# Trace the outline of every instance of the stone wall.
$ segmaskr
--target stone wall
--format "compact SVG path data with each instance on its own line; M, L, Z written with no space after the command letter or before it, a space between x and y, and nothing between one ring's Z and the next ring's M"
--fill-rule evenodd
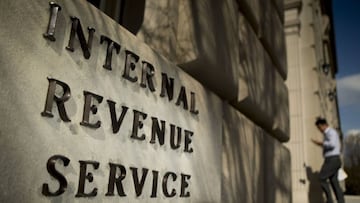
M280 1L268 1L265 5L258 0L253 1L181 0L144 0L144 11L136 19L136 25L129 32L103 13L85 1L56 1L62 8L55 22L49 1L2 0L0 4L0 50L0 94L4 99L0 101L0 152L1 170L5 177L0 185L0 201L9 202L92 202L109 202L113 201L140 202L291 202L290 153L282 143L290 139L289 134L288 95L284 80L287 76L286 59L284 46L282 6ZM55 26L54 36L50 37L49 22L53 22ZM94 38L89 38L88 26L95 28ZM77 17L82 28L70 16ZM66 178L66 188L60 177ZM180 140L176 146L175 136Z
M195 1L185 1L179 1L179 9L189 8L184 10L178 10L178 25L168 25L175 43L181 43L176 36L180 35L185 39L190 57L185 58L180 55L175 55L181 51L177 49L168 56L162 49L158 50L169 58L173 58L180 67L216 94L226 102L224 106L223 162L222 199L226 202L291 202L291 189L290 156L289 152L279 141L284 142L290 140L288 91L284 82L287 77L287 66L284 29L283 1L269 1L263 2L259 0L248 1L244 0L207 1L203 0ZM152 47L151 40L146 42ZM137 35L142 36L142 30ZM187 33L185 37L183 33Z
M223 150L222 159L223 167L222 172L223 176L222 181L222 200L226 202L291 202L291 176L289 168L290 158L290 154L289 150L276 140L271 137L266 132L244 116L234 108L224 105L224 119L223 124L224 128L223 137Z
M284 81L287 77L286 54L283 21L284 16L279 11L283 4L278 1L268 1L264 4L259 1L237 1L233 0L219 1L189 1L183 0L178 2L178 8L170 7L172 3L165 1L146 1L152 11L145 11L144 24L137 35L152 47L168 58L177 63L180 67L218 95L223 99L229 102L259 125L264 128L273 136L282 141L289 141L288 100L288 94ZM165 13L177 13L176 20L170 20L172 16L162 17L159 23L150 23L151 19ZM159 43L158 32L164 34L166 43ZM183 50L178 48L186 42L186 56L182 55ZM167 29L157 29L156 24L161 24ZM154 8L160 9L154 12ZM168 5L165 9L163 5ZM156 8L155 4L159 4Z

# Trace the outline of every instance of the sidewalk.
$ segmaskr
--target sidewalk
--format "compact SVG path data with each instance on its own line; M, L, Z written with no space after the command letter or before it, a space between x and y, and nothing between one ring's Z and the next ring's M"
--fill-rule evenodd
M355 196L345 195L345 202L348 203L360 203L360 196Z

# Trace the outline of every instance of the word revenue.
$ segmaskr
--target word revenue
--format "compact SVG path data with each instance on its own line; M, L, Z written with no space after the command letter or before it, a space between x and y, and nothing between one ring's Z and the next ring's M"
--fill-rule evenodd
M48 91L44 111L40 114L45 117L53 117L52 109L54 103L56 104L58 109L60 118L66 122L71 122L64 104L70 99L71 95L70 87L64 82L52 78L48 78L49 82ZM83 117L80 125L91 128L99 128L101 125L101 120L90 122L90 116L96 114L98 110L98 105L100 105L104 97L87 91L84 91L84 100ZM193 149L190 145L192 141L193 132L171 124L169 124L170 128L169 135L170 139L168 139L171 149L176 150L180 148L182 143L184 143L183 148L183 152L192 153ZM109 108L113 134L118 133L124 119L127 116L129 107L122 105L120 116L117 116L116 109L115 111L116 102L111 100L107 100ZM161 147L165 142L166 122L155 117L151 117L152 124L150 144L156 144L156 137ZM145 119L147 118L147 114L138 110L133 109L133 117L131 138L142 141L146 139L146 134L139 134L138 130L143 128ZM55 94L57 92L62 92L61 96ZM182 131L184 132L184 136L182 136Z
M142 89L148 88L150 92L155 93L157 88L154 82L156 78L156 69L151 63L141 60L139 56L131 51L121 48L120 44L106 36L102 35L101 34L99 43L106 45L102 48L106 49L106 56L103 68L108 71L112 71L113 68L112 61L114 55L120 56L120 51L125 51L124 66L122 77L126 80L132 83L137 83ZM78 39L85 59L89 59L91 56L91 49L93 42L95 30L94 28L88 27L88 38L87 42L79 18L72 16L70 17L72 24L70 32L70 36L66 50L73 52L75 51L75 39ZM175 105L180 106L181 104L183 108L196 116L199 112L196 107L196 97L194 92L190 92L190 98L188 98L188 94L185 87L181 86L179 89ZM50 41L55 41L55 31L58 13L61 11L61 7L57 4L52 2L50 4L50 17L47 32L43 34L44 38ZM175 95L174 94L174 78L168 77L167 73L161 73L161 88L160 97L165 98L167 97L169 102L173 100ZM141 74L136 75L136 69L141 67Z

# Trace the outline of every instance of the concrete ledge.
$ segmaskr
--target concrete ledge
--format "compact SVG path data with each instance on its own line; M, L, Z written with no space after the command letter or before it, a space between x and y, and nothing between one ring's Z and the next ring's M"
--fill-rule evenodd
M359 203L360 201L360 196L355 196L345 195L345 202L348 203Z

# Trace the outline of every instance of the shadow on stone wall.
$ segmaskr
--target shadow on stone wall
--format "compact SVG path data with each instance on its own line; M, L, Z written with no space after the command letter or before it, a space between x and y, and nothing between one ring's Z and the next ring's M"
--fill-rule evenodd
M291 183L290 160L290 152L280 143L254 124L244 116L233 108L224 106L223 146L222 159L223 166L222 176L223 174L222 185L222 198L223 202L239 202L250 203L254 202L259 203L291 202Z
M290 151L285 147L277 140L265 133L264 137L265 159L265 202L273 203L274 202L291 202L292 198L291 181L291 162Z
M191 75L222 98L228 100L236 98L238 90L238 53L237 16L237 10L232 1L191 1L190 7L193 18L194 46L197 54L195 59L179 65L185 71Z
M222 182L222 202L263 202L264 194L264 164L263 135L260 130L247 119L231 107L228 107L224 109L223 138L222 163L223 163L222 171L223 175Z
M313 171L313 169L309 166L305 166L307 178L308 182L309 180L309 184L308 197L309 203L320 203L325 201L325 200L322 194L322 191L319 179L319 171Z
M226 100L235 99L238 92L238 50L237 9L234 2L229 0L223 1L212 1L200 0L196 1L186 0L182 1L161 0L157 1L146 1L145 15L143 24L137 36L159 53L175 63L185 71L215 93Z
M274 43L267 50L259 38L258 33L253 30L247 18L244 17L238 9L239 4L231 0L217 1L200 0L196 1L186 0L181 1L159 0L158 1L145 1L145 8L144 21L137 36L159 53L175 63L194 78L223 99L229 101L244 114L257 124L268 131L272 135L283 142L289 140L289 115L288 92L283 80L286 76L286 71L277 71L279 64L273 61L284 61L285 55L277 53L274 47L281 48L283 53L284 37L283 32L278 32L272 36L269 31L266 36L274 39L267 39ZM266 22L270 25L272 31L276 30L275 25L282 26L275 14L270 18L276 18L278 23ZM262 6L260 10L275 11L270 4L266 6Z

